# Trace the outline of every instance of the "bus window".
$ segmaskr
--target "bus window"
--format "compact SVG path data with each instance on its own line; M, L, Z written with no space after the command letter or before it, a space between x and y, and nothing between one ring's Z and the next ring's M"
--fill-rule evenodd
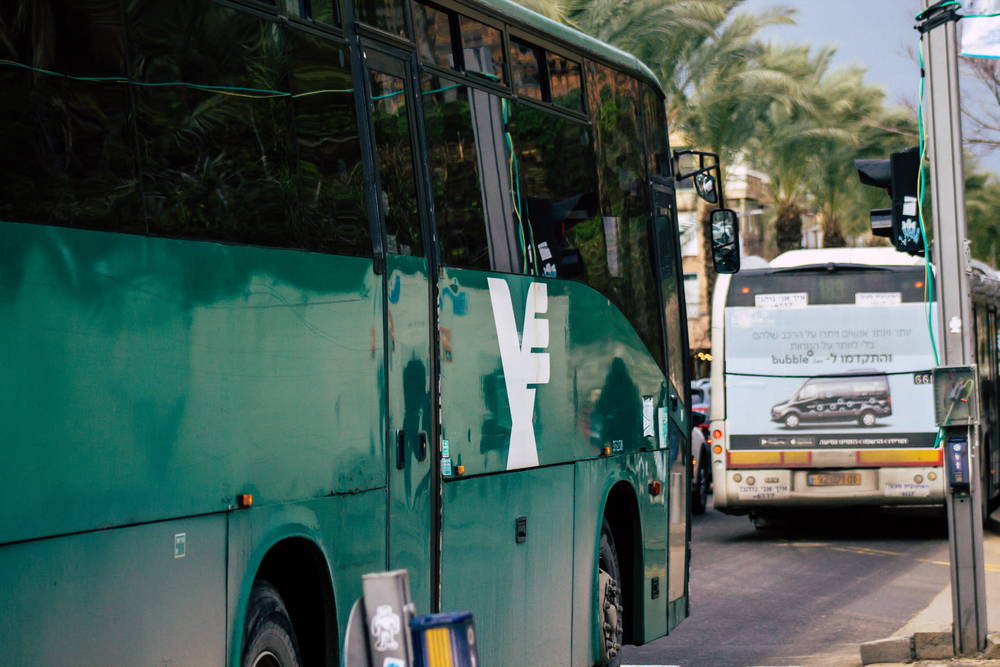
M551 100L555 104L579 112L583 112L581 69L580 64L563 56L549 52L547 56L547 62Z
M502 45L502 31L464 16L459 17L462 41L464 65L467 72L485 75L497 83L505 84L504 65L504 53Z
M657 238L657 250L659 258L659 273L666 326L667 372L682 401L684 400L684 363L687 353L682 336L682 328L684 321L680 306L680 288L678 272L676 230L675 219L670 191L654 185L653 195L654 221Z
M421 59L448 69L455 69L454 52L451 33L451 16L447 13L420 3L412 3L413 10L414 30L418 54Z
M349 57L347 47L302 31L288 31L288 49L292 91L295 95L324 91L320 94L307 94L294 98L293 105L299 156L303 218L311 250L354 256L371 256L372 248L365 196L364 174ZM336 142L329 136L327 128L336 128Z
M642 91L645 114L646 148L647 169L650 175L670 178L670 163L665 121L663 101L648 85L642 84Z
M340 22L337 13L337 4L335 0L306 0L309 5L309 17L318 22L331 26L339 26Z
M0 87L4 92L4 103L0 110L0 144L5 159L0 164L0 204L5 220L144 234L145 228L127 89L123 85L40 75L27 69L4 65L0 71ZM5 59L77 77L125 77L123 32L117 21L66 4L57 11L43 11L44 4L29 3L22 8L27 14L23 30L5 31Z
M297 208L287 205L299 199L299 185L291 127L291 101L280 93L289 93L284 41L277 25L237 10L210 3L197 3L189 10L201 14L185 25L201 27L174 34L175 43L163 44L161 15L158 10L138 11L129 29L129 52L147 54L131 75L145 85L133 87L149 233L157 235L273 247L307 247ZM232 95L226 90L194 86L215 86L222 80L229 86L274 91L279 94Z
M543 80L541 70L543 59L543 50L512 39L510 43L511 59L511 68L514 90L519 95L540 101L543 101Z
M380 29L395 36L407 38L406 19L402 0L355 0L355 9L357 20Z
M370 75L375 145L377 157L388 252L401 255L424 256L421 240L409 122L403 79L373 70Z
M487 270L491 269L489 245L480 189L481 183L476 136L473 124L467 87L437 77L425 76L422 87L422 95L426 133L442 263L449 266Z
M515 138L517 163L528 233L538 255L539 273L544 276L574 279L585 282L606 295L610 289L598 205L594 155L590 129L585 125L527 105L518 104L513 111L512 134Z
M608 296L628 319L651 354L663 368L662 341L657 289L653 277L648 231L650 211L645 166L641 151L634 148L642 145L642 133L639 114L637 81L625 74L591 61L587 61L587 107L595 127L598 163L600 205L611 285Z

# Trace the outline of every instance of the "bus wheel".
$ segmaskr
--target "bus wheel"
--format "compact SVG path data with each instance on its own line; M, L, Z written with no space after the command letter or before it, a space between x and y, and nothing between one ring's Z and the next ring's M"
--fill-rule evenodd
M621 577L617 553L608 521L604 518L602 524L599 551L598 574L599 599L600 647L600 666L605 667L618 667L621 662L620 654L623 634L622 619L623 614L621 590Z
M790 428L795 428L800 424L800 419L798 415L794 413L789 413L784 419L785 425Z
M267 581L257 580L254 584L250 594L244 631L243 667L300 667L301 663L295 634L284 603L278 591Z
M876 415L874 411L870 410L865 410L861 415L858 421L863 426L867 427L871 427L875 425L876 421Z
M709 476L707 462L708 458L707 454L704 450L700 453L692 486L692 501L691 510L693 515L700 515L706 512L711 483Z

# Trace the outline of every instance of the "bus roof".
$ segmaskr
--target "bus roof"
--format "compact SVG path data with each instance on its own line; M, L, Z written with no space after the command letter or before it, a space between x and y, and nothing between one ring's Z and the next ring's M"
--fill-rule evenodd
M657 77L648 67L634 56L596 39L568 26L545 17L510 0L474 0L478 3L506 17L537 28L548 36L564 41L627 69L640 73L654 83L658 93L662 96L663 92Z
M783 253L769 262L770 267L781 268L833 263L838 264L856 264L894 266L911 266L925 263L923 258L912 256L905 253L899 252L892 248L829 248L827 249L812 249L794 250Z

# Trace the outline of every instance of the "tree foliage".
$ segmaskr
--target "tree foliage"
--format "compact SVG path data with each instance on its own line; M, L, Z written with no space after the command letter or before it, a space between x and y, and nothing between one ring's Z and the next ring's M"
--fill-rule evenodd
M865 81L865 70L856 66L831 69L832 47L813 49L808 45L781 46L764 42L759 35L765 27L794 23L794 11L781 7L757 14L739 10L742 0L521 0L526 6L636 55L657 74L666 96L667 119L673 131L682 133L688 146L718 153L725 168L743 163L765 174L770 246L779 251L800 247L803 216L812 216L821 226L827 248L855 242L878 242L869 232L869 209L886 206L886 196L859 183L853 161L858 158L879 158L918 143L915 110L887 106L882 88ZM975 256L994 264L1000 227L1000 181L966 164L969 232ZM989 104L964 104L969 146L980 151L1000 148L1000 116L994 111L1000 98L1000 67L995 60L966 59L963 72L975 77ZM710 285L715 281L707 252L703 258ZM703 234L709 239L707 206L702 208Z

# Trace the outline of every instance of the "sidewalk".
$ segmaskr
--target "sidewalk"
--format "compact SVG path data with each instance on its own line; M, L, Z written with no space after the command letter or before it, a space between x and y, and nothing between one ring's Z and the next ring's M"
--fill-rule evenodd
M888 640L882 640L890 654L894 644L898 650L904 637L911 636L918 646L929 656L933 654L936 645L946 652L951 652L952 611L950 583L932 601L926 608L900 629ZM990 516L990 529L984 529L984 539L985 583L987 603L987 626L992 634L1000 631L1000 509ZM974 658L953 658L949 659L927 659L914 662L869 662L865 664L883 667L901 667L906 664L912 667L971 667L975 665L992 666L1000 665L1000 659L993 660ZM878 655L875 650L868 648L869 655Z

